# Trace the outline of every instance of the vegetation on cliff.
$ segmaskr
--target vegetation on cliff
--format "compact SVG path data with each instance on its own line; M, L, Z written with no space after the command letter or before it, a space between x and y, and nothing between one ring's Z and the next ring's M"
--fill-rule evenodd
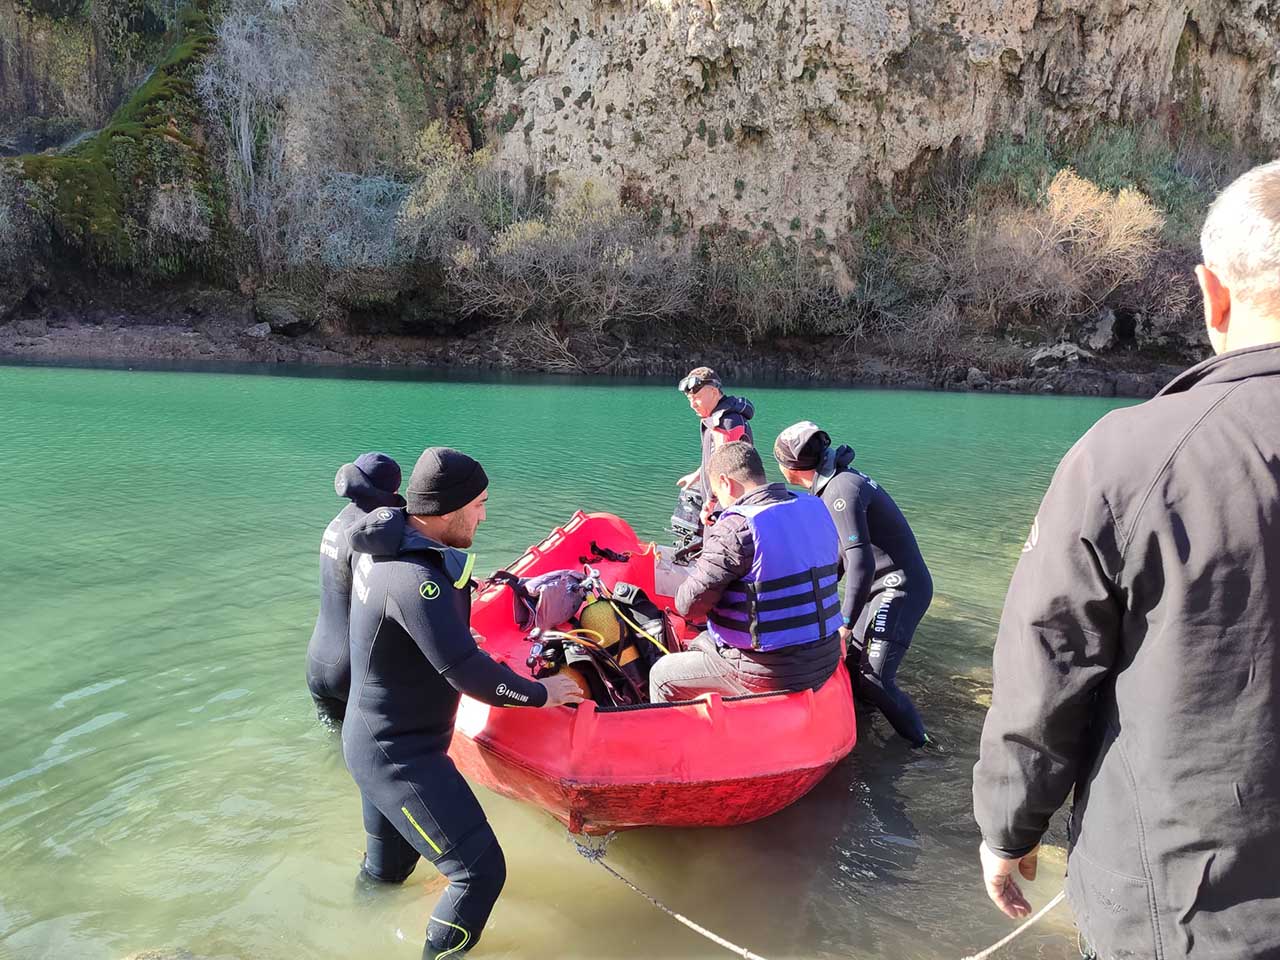
M658 335L754 339L816 335L877 341L892 351L931 358L963 357L974 338L1006 337L1039 340L1077 334L1104 313L1120 318L1121 338L1193 353L1200 338L1191 273L1200 222L1214 193L1249 162L1251 155L1192 113L1139 125L1101 125L1079 136L1052 135L1046 122L993 140L979 156L944 151L894 191L870 191L855 228L795 237L776 229L689 228L642 186L547 171L503 169L491 148L522 121L503 115L486 126L481 109L497 83L523 84L519 57L447 70L372 29L345 0L231 0L216 9L199 0L177 16L165 56L102 130L66 150L0 161L0 318L49 267L152 281L182 278L235 286L264 303L287 303L290 333L320 324L334 331L428 333L486 324L512 362L568 369L607 369L625 357L630 342ZM479 87L449 91L447 75Z

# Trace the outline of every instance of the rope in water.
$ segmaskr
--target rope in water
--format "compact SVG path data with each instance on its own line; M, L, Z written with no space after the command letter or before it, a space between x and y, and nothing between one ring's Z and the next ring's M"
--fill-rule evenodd
M603 860L608 846L616 834L610 833L601 838L598 843L592 844L573 836L569 837L580 855L589 862L595 863L658 909L701 936L746 960L767 960L761 956L720 936L672 909L617 871ZM1010 944L1041 920L1064 900L1066 892L1059 892L1052 900L1010 934L978 953L966 956L962 960L986 960Z
M1020 926L1002 939L979 953L968 956L962 960L985 960L1012 942L1039 921L1062 902L1065 898L1065 891L1060 891L1054 898Z

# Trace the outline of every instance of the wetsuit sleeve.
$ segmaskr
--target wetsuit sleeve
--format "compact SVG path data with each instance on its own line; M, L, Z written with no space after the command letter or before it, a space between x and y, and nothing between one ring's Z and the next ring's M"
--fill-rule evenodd
M546 701L546 688L540 683L519 675L504 665L496 663L476 645L464 613L465 601L461 602L447 589L433 599L425 599L401 605L389 598L388 611L407 631L435 669L458 691L488 704L502 706L543 706ZM405 591L401 595L410 597L418 592L419 584L413 583L413 595Z
M1106 499L1094 480L1101 472L1090 456L1087 437L1064 458L1046 495L1011 582L994 650L992 704L985 721L973 787L975 818L989 847L1000 856L1018 858L1036 846L1055 811L1064 803L1088 757L1095 691L1112 671L1120 641L1123 605L1118 583L1120 562L1119 535Z
M681 586L675 599L676 611L682 615L700 619L706 616L729 586L750 571L755 550L749 526L744 518L734 513L721 519L710 527L702 550L689 576Z
M477 700L496 706L527 706L540 707L546 704L548 690L540 683L520 676L506 666L494 661L477 646L471 655L442 673L445 678L455 689Z
M871 540L868 517L872 488L855 474L845 473L833 479L830 486L839 485L835 491L837 497L832 502L834 508L844 501L845 508L831 511L840 540L845 581L845 589L841 612L846 625L852 625L867 602L875 576L875 560Z

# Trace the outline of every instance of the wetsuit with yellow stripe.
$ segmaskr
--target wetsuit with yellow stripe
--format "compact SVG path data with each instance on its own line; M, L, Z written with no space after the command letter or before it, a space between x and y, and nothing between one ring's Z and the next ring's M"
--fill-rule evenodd
M367 840L364 873L377 881L403 882L423 856L451 881L430 916L424 958L460 956L476 944L505 881L505 862L494 833L472 791L447 755L461 693L497 706L542 706L547 698L544 686L493 661L477 646L470 632L470 557L426 538L405 522L403 511L379 511L357 524L348 535L357 552L367 540L384 541L388 522L405 527L396 555L377 559L365 554L357 563L353 575L351 621L352 684L342 739L346 764L361 791Z

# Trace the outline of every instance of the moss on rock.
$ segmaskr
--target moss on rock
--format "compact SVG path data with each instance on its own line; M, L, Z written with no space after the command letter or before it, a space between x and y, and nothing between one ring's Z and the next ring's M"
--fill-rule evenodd
M169 256L154 257L162 226L156 223L152 211L157 192L165 185L182 184L194 191L197 209L213 219L225 206L211 172L201 127L201 112L193 87L199 60L215 40L207 3L201 0L184 11L171 48L149 77L118 109L105 128L59 155L28 155L18 158L24 178L37 187L38 212L48 224L56 241L80 253L88 266L119 268L146 274L170 274L209 265L209 243L183 244ZM210 223L210 238L218 231Z

